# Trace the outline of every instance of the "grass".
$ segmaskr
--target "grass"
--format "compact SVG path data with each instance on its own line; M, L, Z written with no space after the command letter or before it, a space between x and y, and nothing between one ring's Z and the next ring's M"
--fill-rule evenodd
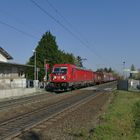
M69 135L73 135L75 139L73 140L140 140L140 93L136 92L118 91L117 91L113 93L113 99L104 115L100 116L100 120L98 125L94 128L90 130L82 129L78 130L80 131L75 131Z
M139 140L140 138L140 93L128 92L121 91L117 91L114 95L114 99L109 108L107 112L100 118L101 122L95 129L93 136L89 139L92 140Z

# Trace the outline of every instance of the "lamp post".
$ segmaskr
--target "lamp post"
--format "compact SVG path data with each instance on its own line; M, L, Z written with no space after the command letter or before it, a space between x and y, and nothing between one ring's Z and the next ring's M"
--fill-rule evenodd
M47 62L49 62L49 60L48 59L44 59L44 64L45 74L46 82L48 78L47 76L48 66Z
M125 61L123 61L123 75L125 79Z
M84 63L82 62L87 60L87 58L86 58L81 58L81 62Z
M34 56L34 80L36 80L36 50L33 50Z

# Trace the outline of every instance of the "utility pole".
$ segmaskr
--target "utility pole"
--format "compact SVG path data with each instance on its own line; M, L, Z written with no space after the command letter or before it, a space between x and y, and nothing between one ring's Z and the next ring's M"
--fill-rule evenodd
M34 80L36 80L36 50L33 50L34 56Z
M34 87L37 87L38 86L37 81L37 71L36 67L37 69L36 60L36 50L33 50L34 56Z
M125 61L123 61L123 75L125 79Z
M48 81L47 72L48 74L48 64L46 63L50 60L44 59L44 65L45 73L46 81Z

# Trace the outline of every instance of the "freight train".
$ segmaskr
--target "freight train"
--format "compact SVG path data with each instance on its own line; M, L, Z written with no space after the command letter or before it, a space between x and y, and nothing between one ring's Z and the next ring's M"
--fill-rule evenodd
M53 67L51 74L50 73L49 83L46 87L47 90L54 91L64 91L71 90L77 88L83 87L90 86L97 84L105 83L106 82L110 82L116 80L116 76L115 78L111 73L97 72L95 72L91 70L89 70L82 68L76 66L71 64L55 64Z

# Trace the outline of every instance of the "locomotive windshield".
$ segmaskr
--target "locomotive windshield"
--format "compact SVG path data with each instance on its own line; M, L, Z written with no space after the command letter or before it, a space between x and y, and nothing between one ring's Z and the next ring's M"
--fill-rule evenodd
M66 74L67 72L67 67L55 67L53 71L53 74Z

